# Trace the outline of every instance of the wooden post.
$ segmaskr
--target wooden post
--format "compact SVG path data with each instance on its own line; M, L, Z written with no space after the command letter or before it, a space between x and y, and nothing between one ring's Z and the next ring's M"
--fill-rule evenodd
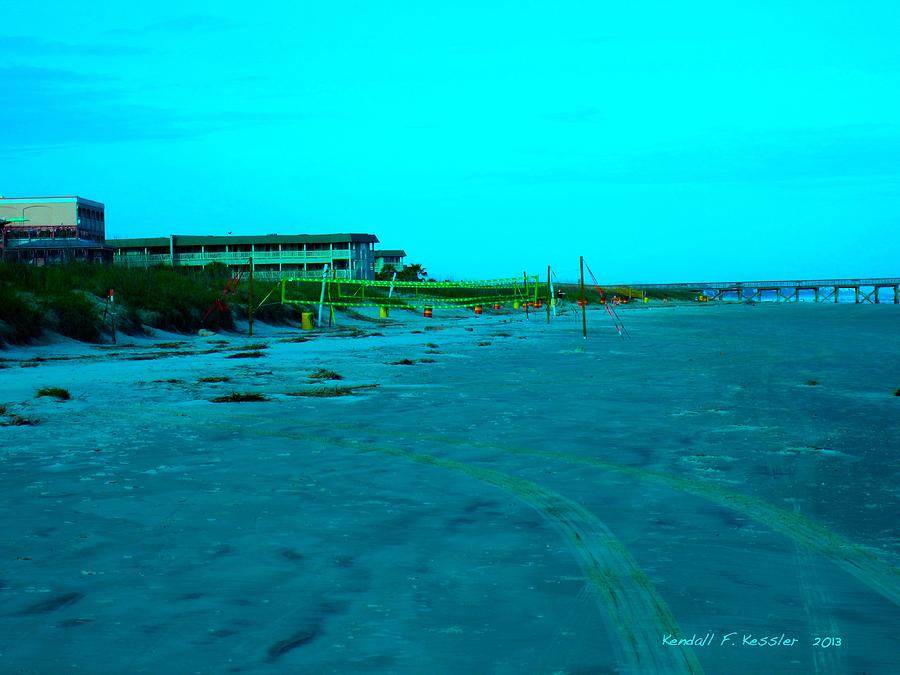
M327 279L328 269L328 264L326 263L323 271L322 278L322 285L320 293L320 300L318 316L317 326L321 328L322 322L322 315L324 306L325 292L326 287L328 283L328 277Z
M116 329L116 314L114 296L114 289L109 289L109 302L111 314L111 335L113 344L117 344Z
M528 301L528 293L527 276L527 272L523 271L524 295L525 308L526 318L527 319L529 318Z
M251 338L253 334L253 259L251 255L249 259L249 276L248 299L248 333Z
M814 290L815 302L818 303L819 301L819 291L820 291L819 287L815 287Z
M894 287L894 304L900 304L900 286L896 285Z
M839 299L839 292L840 288L838 286L834 286L834 303L838 305Z
M551 320L550 318L551 306L553 300L551 290L550 267L548 264L547 273L547 288L548 296L546 308L547 323L549 324Z
M581 296L582 318L583 338L586 339L586 304L584 280L584 265L583 256L580 256L580 284Z

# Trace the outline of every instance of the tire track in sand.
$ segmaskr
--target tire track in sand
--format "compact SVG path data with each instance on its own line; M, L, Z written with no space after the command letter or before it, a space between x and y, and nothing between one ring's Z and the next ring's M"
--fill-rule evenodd
M626 672L637 675L680 674L700 675L703 671L691 647L663 645L663 635L683 636L678 625L662 597L625 547L599 519L579 504L529 481L499 472L452 460L400 449L379 447L367 443L330 438L320 441L328 445L333 443L356 448L359 453L377 453L460 473L508 492L536 510L564 535L605 611L608 622L618 637L618 653Z

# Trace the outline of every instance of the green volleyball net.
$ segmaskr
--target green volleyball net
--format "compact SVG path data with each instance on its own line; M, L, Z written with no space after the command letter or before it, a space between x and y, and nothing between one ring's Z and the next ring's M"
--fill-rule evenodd
M368 307L406 308L412 309L429 307L435 309L470 308L478 306L515 305L530 302L549 301L550 291L547 283L540 284L539 277L535 276L473 281L448 282L429 282L361 280L334 278L315 279L307 278L285 278L280 281L281 303L286 304L361 308Z

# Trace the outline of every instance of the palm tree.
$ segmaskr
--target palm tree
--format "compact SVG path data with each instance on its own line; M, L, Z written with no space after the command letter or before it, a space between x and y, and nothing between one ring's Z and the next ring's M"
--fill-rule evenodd
M405 266L404 269L396 275L398 280L411 281L425 281L428 275L426 269L421 264L415 263Z
M395 265L387 263L383 265L382 269L376 273L375 278L377 280L391 280L396 270ZM398 275L399 278L399 272Z

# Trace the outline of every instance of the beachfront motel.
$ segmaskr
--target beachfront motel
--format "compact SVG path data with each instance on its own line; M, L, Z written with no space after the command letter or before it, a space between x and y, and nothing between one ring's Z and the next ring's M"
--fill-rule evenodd
M379 240L374 234L344 233L339 234L303 235L211 236L173 235L166 237L119 239L111 239L106 242L113 250L113 263L129 267L149 267L161 265L180 267L202 267L211 263L221 263L235 271L247 271L252 257L254 275L265 278L300 277L320 277L326 265L336 278L359 279L374 279L375 271L374 245Z
M0 197L0 258L10 261L24 262L39 266L71 261L95 263L109 263L112 259L112 251L105 243L105 207L103 203L76 196L57 196L53 197Z
M375 272L376 274L382 271L386 265L391 265L395 271L399 272L403 270L405 266L404 259L406 256L405 250L395 250L377 249L374 251L375 261Z

